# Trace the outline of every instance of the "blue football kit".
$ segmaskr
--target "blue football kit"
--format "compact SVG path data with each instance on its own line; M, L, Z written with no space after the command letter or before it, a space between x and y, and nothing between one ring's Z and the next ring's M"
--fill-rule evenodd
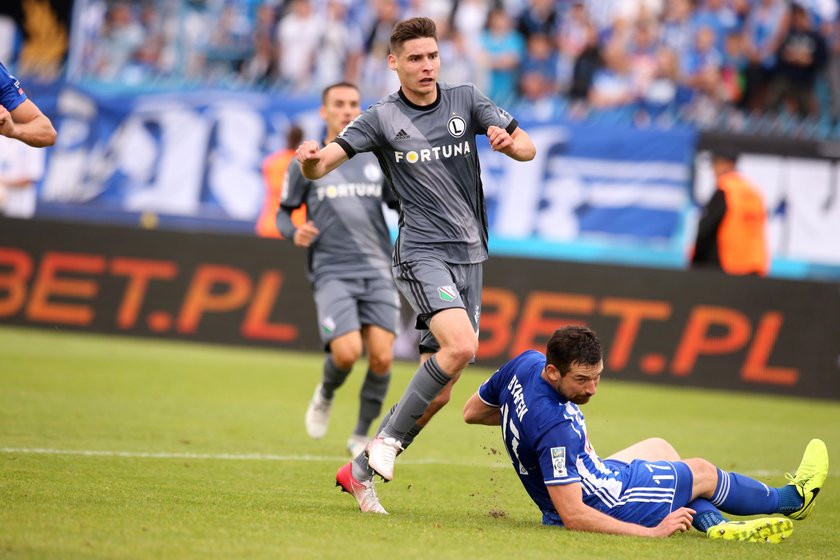
M563 525L549 495L547 486L581 483L584 504L620 520L649 527L655 526L672 511L690 502L693 480L690 469L682 462L656 461L635 461L631 463L599 458L589 439L583 414L577 405L567 400L540 375L547 362L544 355L535 351L526 351L499 369L480 387L478 395L485 404L500 409L502 436L513 466L527 492L543 514L543 523L549 525Z
M7 69L0 62L0 104L8 111L12 111L27 99L27 97L23 90L19 81L9 73Z

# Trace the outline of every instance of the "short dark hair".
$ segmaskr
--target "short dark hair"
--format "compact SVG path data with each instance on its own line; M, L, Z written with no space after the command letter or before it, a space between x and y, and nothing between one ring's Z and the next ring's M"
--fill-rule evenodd
M562 375L568 373L574 364L589 366L596 366L602 361L602 349L596 333L587 327L575 325L569 325L556 330L547 344L546 359L548 363L554 365Z
M739 158L740 154L737 148L733 146L724 144L725 145L718 145L710 149L710 152L712 159L720 159L736 163Z
M347 87L359 91L358 87L355 84L345 81L342 82L334 83L324 88L322 92L322 104L325 104L328 95L331 90L336 88L343 87Z
M397 23L390 37L389 46L391 54L396 54L397 50L407 41L420 38L433 38L437 42L437 35L436 24L432 19L425 17L414 17Z

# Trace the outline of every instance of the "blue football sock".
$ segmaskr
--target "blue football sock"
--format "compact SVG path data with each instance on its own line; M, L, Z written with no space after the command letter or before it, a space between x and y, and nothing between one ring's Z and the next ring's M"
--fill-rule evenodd
M780 504L780 494L776 488L770 488L765 484L740 474L732 473L717 469L718 477L717 487L710 501L722 511L736 515L746 515L778 513Z
M698 498L687 504L687 507L695 510L692 525L695 529L705 533L709 528L724 522L728 521L721 513L718 509L713 506L709 500L702 498Z
M797 490L795 486L789 484L778 489L779 499L779 513L787 514L799 510L804 504L804 500Z

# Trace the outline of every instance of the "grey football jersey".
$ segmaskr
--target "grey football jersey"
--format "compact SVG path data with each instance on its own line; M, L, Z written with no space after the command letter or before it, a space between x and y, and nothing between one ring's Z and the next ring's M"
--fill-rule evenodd
M306 203L308 217L320 231L309 250L309 276L314 282L324 276L339 278L391 278L391 240L382 209L382 201L392 205L396 199L387 184L379 165L373 156L367 155L348 162L320 179L312 181L303 176L299 165L289 165L279 205L292 210Z
M484 135L489 126L498 126L512 133L518 125L514 118L498 107L471 84L452 86L439 83L437 101L423 108L412 103L400 91L376 103L354 120L335 140L351 158L358 152L373 151L400 201L400 233L394 253L394 262L398 263L431 256L456 264L479 263L487 259L487 219L475 140L476 135Z

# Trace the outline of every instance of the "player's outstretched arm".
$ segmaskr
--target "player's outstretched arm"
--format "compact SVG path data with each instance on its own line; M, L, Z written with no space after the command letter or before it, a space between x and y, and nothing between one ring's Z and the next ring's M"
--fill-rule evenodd
M57 134L51 122L31 100L27 99L10 112L0 104L0 134L23 142L31 146L38 148L51 146L55 144Z
M512 134L508 134L506 130L495 126L490 126L487 130L487 135L492 149L500 152L517 161L530 161L536 156L536 149L528 134L522 129L517 127Z
M618 520L603 513L585 504L582 499L582 489L580 483L572 483L564 485L558 485L546 486L553 503L565 526L570 530L649 537L666 537L676 532L690 530L693 511L687 508L681 508L668 515L658 526L651 528Z
M319 179L336 168L349 159L343 148L337 144L331 142L321 149L318 143L314 141L306 141L297 148L295 156L301 165L302 174L309 180L315 180Z
M474 393L465 404L463 412L464 421L469 424L478 424L496 426L500 425L500 409L488 405L481 400L477 393Z

